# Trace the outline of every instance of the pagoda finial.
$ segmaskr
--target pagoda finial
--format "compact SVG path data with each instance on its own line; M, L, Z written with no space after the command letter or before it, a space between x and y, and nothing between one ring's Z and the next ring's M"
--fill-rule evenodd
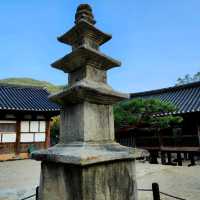
M89 22L89 23L94 25L97 22L94 19L94 17L92 13L92 9L90 5L86 4L80 4L77 9L75 16L75 24L77 24L82 21L86 21Z

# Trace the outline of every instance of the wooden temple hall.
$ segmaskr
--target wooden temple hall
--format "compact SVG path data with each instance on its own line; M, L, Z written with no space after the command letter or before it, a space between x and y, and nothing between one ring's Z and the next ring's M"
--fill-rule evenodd
M0 160L4 160L26 158L28 157L28 152L31 147L36 149L45 148L49 146L50 142L50 121L52 116L58 115L60 110L58 106L47 99L49 94L46 89L33 87L16 86L8 85L0 85Z
M182 159L187 159L191 160L191 165L195 165L195 158L198 158L200 155L200 82L196 82L194 83L186 84L181 86L177 86L168 88L144 92L131 94L131 98L151 98L172 103L176 107L177 111L173 113L165 113L168 115L177 115L182 116L183 122L177 127L163 130L158 133L153 130L137 130L130 127L126 127L117 131L116 136L117 140L122 144L129 146L135 146L146 149L150 152L150 159L151 163L157 163L157 157L160 156L162 164L172 164L172 161L176 161L176 164L182 165Z

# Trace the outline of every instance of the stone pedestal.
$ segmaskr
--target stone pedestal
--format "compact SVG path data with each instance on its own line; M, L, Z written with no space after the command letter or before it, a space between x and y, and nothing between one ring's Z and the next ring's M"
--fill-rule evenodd
M61 118L60 142L55 146L46 150L35 152L31 155L34 159L42 161L42 166L40 188L39 192L40 200L137 200L135 173L135 159L138 155L138 151L134 149L122 146L114 141L114 128L113 111L112 106L117 102L128 98L128 95L114 91L107 83L107 77L106 70L120 65L120 62L113 59L105 55L99 51L99 46L111 39L111 35L105 33L101 31L94 26L95 22L91 8L88 4L83 4L78 7L75 19L75 26L57 39L61 42L68 44L72 46L72 52L52 64L52 66L65 72L69 73L69 87L63 91L48 97L53 101L62 105Z
M77 165L62 164L50 163L42 162L42 181L40 186L42 187L41 199L66 200L125 200L130 199L134 200L136 192L136 186L134 172L135 164L134 166L134 161L115 161L111 162L107 162L102 164L96 164L82 167Z
M134 149L129 149L114 142L110 143L92 143L75 142L67 145L63 144L59 144L54 147L48 149L40 152L39 154L34 153L33 156L37 159L42 161L42 165L40 189L40 199L45 200L61 200L59 199L69 200L136 200L137 198L135 170L135 162L134 158L138 156L138 150Z

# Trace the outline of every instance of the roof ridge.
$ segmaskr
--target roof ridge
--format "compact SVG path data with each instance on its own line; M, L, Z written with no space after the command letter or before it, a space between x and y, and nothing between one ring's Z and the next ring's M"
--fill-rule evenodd
M47 90L47 87L41 86L26 85L15 84L5 83L0 83L0 87L8 87L12 88L10 87L15 88L25 88L30 89L28 88L40 89Z
M177 85L169 87L158 89L150 90L142 92L130 93L131 97L143 96L152 94L163 93L171 91L175 91L181 89L193 88L194 87L200 86L200 81L196 81L196 82L189 83L181 85Z

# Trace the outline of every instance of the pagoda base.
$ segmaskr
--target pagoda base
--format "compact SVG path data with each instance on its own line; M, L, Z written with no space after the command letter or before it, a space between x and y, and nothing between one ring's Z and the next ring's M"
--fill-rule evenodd
M62 199L67 200L136 200L137 198L135 170L135 158L141 156L142 150L135 149L122 146L119 144L114 142L98 144L96 143L80 143L60 144L46 150L39 151L32 154L32 158L42 161L41 168L40 196L40 200L58 200Z
M42 162L41 180L40 187L40 193L39 191L40 200L102 200L136 200L137 198L135 171L135 160L118 160L114 161L89 165L83 165L85 166L66 164L64 163Z

